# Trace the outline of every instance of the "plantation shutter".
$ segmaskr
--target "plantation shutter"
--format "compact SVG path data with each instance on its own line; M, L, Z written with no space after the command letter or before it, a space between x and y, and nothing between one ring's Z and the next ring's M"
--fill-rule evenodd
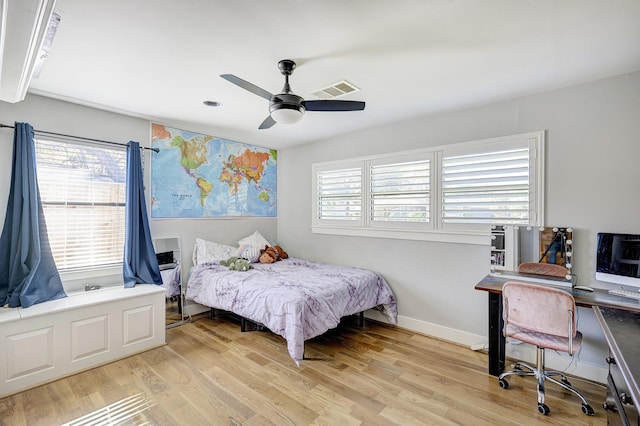
M430 168L431 162L427 160L387 164L372 165L370 171L371 199L371 217L372 221L391 222L416 222L425 223L430 221Z
M57 266L60 271L98 267L113 266L122 263L124 242L125 212L126 149L106 147L67 142L36 140L36 150L38 183L52 251Z
M362 216L362 168L346 168L344 169L317 171L317 218L324 220L337 220L360 221Z
M528 143L524 142L491 149L483 148L482 152L470 153L459 155L443 152L442 165L442 223L461 223L528 224L530 220L531 203L530 192L530 151Z

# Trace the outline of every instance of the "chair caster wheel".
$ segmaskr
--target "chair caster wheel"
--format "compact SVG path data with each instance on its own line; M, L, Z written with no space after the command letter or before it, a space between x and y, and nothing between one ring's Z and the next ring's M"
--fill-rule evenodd
M499 379L499 384L502 389L508 389L509 385L509 383L503 378L501 379Z
M547 415L551 412L550 411L549 407L545 404L538 404L538 411L540 414Z
M570 382L565 378L561 380L562 383L570 387L572 386Z
M586 404L582 404L582 412L586 415L592 416L594 415L594 411L593 409L590 405Z

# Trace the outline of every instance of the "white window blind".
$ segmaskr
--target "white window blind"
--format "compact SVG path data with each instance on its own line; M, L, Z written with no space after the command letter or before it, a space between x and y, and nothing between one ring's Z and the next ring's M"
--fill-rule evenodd
M360 221L362 216L362 168L346 168L342 169L319 171L316 176L317 212L317 218L323 220L337 220Z
M52 251L58 270L64 271L112 266L122 263L124 242L125 208L126 150L68 142L36 140L36 150L38 183Z
M412 222L425 223L430 221L430 160L423 160L389 164L372 165L370 169L371 201L371 217L372 221L389 222Z
M530 148L525 140L523 146L514 148L484 149L480 152L462 155L447 155L445 149L442 161L442 219L444 223L477 223L528 224L530 220Z

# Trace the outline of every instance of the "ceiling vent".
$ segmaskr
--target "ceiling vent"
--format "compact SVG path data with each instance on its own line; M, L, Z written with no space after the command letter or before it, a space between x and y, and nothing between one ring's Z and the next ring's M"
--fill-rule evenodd
M324 88L318 90L312 93L314 95L321 99L334 99L352 93L356 92L360 90L359 88L350 83L345 80L343 80Z

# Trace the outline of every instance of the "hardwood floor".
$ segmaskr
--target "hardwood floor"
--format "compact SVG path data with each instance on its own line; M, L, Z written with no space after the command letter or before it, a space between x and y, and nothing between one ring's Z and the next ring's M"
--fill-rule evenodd
M290 358L283 339L269 332L240 332L238 323L224 315L214 319L200 318L193 322L167 330L168 345L26 391L0 400L0 425L23 425L94 424L80 417L93 414L104 421L110 417L115 421L96 424L205 425L286 425L424 425L520 425L524 424L587 425L605 425L606 417L602 407L606 391L603 386L574 378L570 379L585 395L596 412L592 418L582 414L577 397L548 385L546 401L552 411L547 417L537 413L535 386L531 378L512 378L509 390L499 388L496 378L488 375L486 354L395 327L368 321L363 329L357 329L355 319L347 319L340 327L306 343L305 360L299 369Z

